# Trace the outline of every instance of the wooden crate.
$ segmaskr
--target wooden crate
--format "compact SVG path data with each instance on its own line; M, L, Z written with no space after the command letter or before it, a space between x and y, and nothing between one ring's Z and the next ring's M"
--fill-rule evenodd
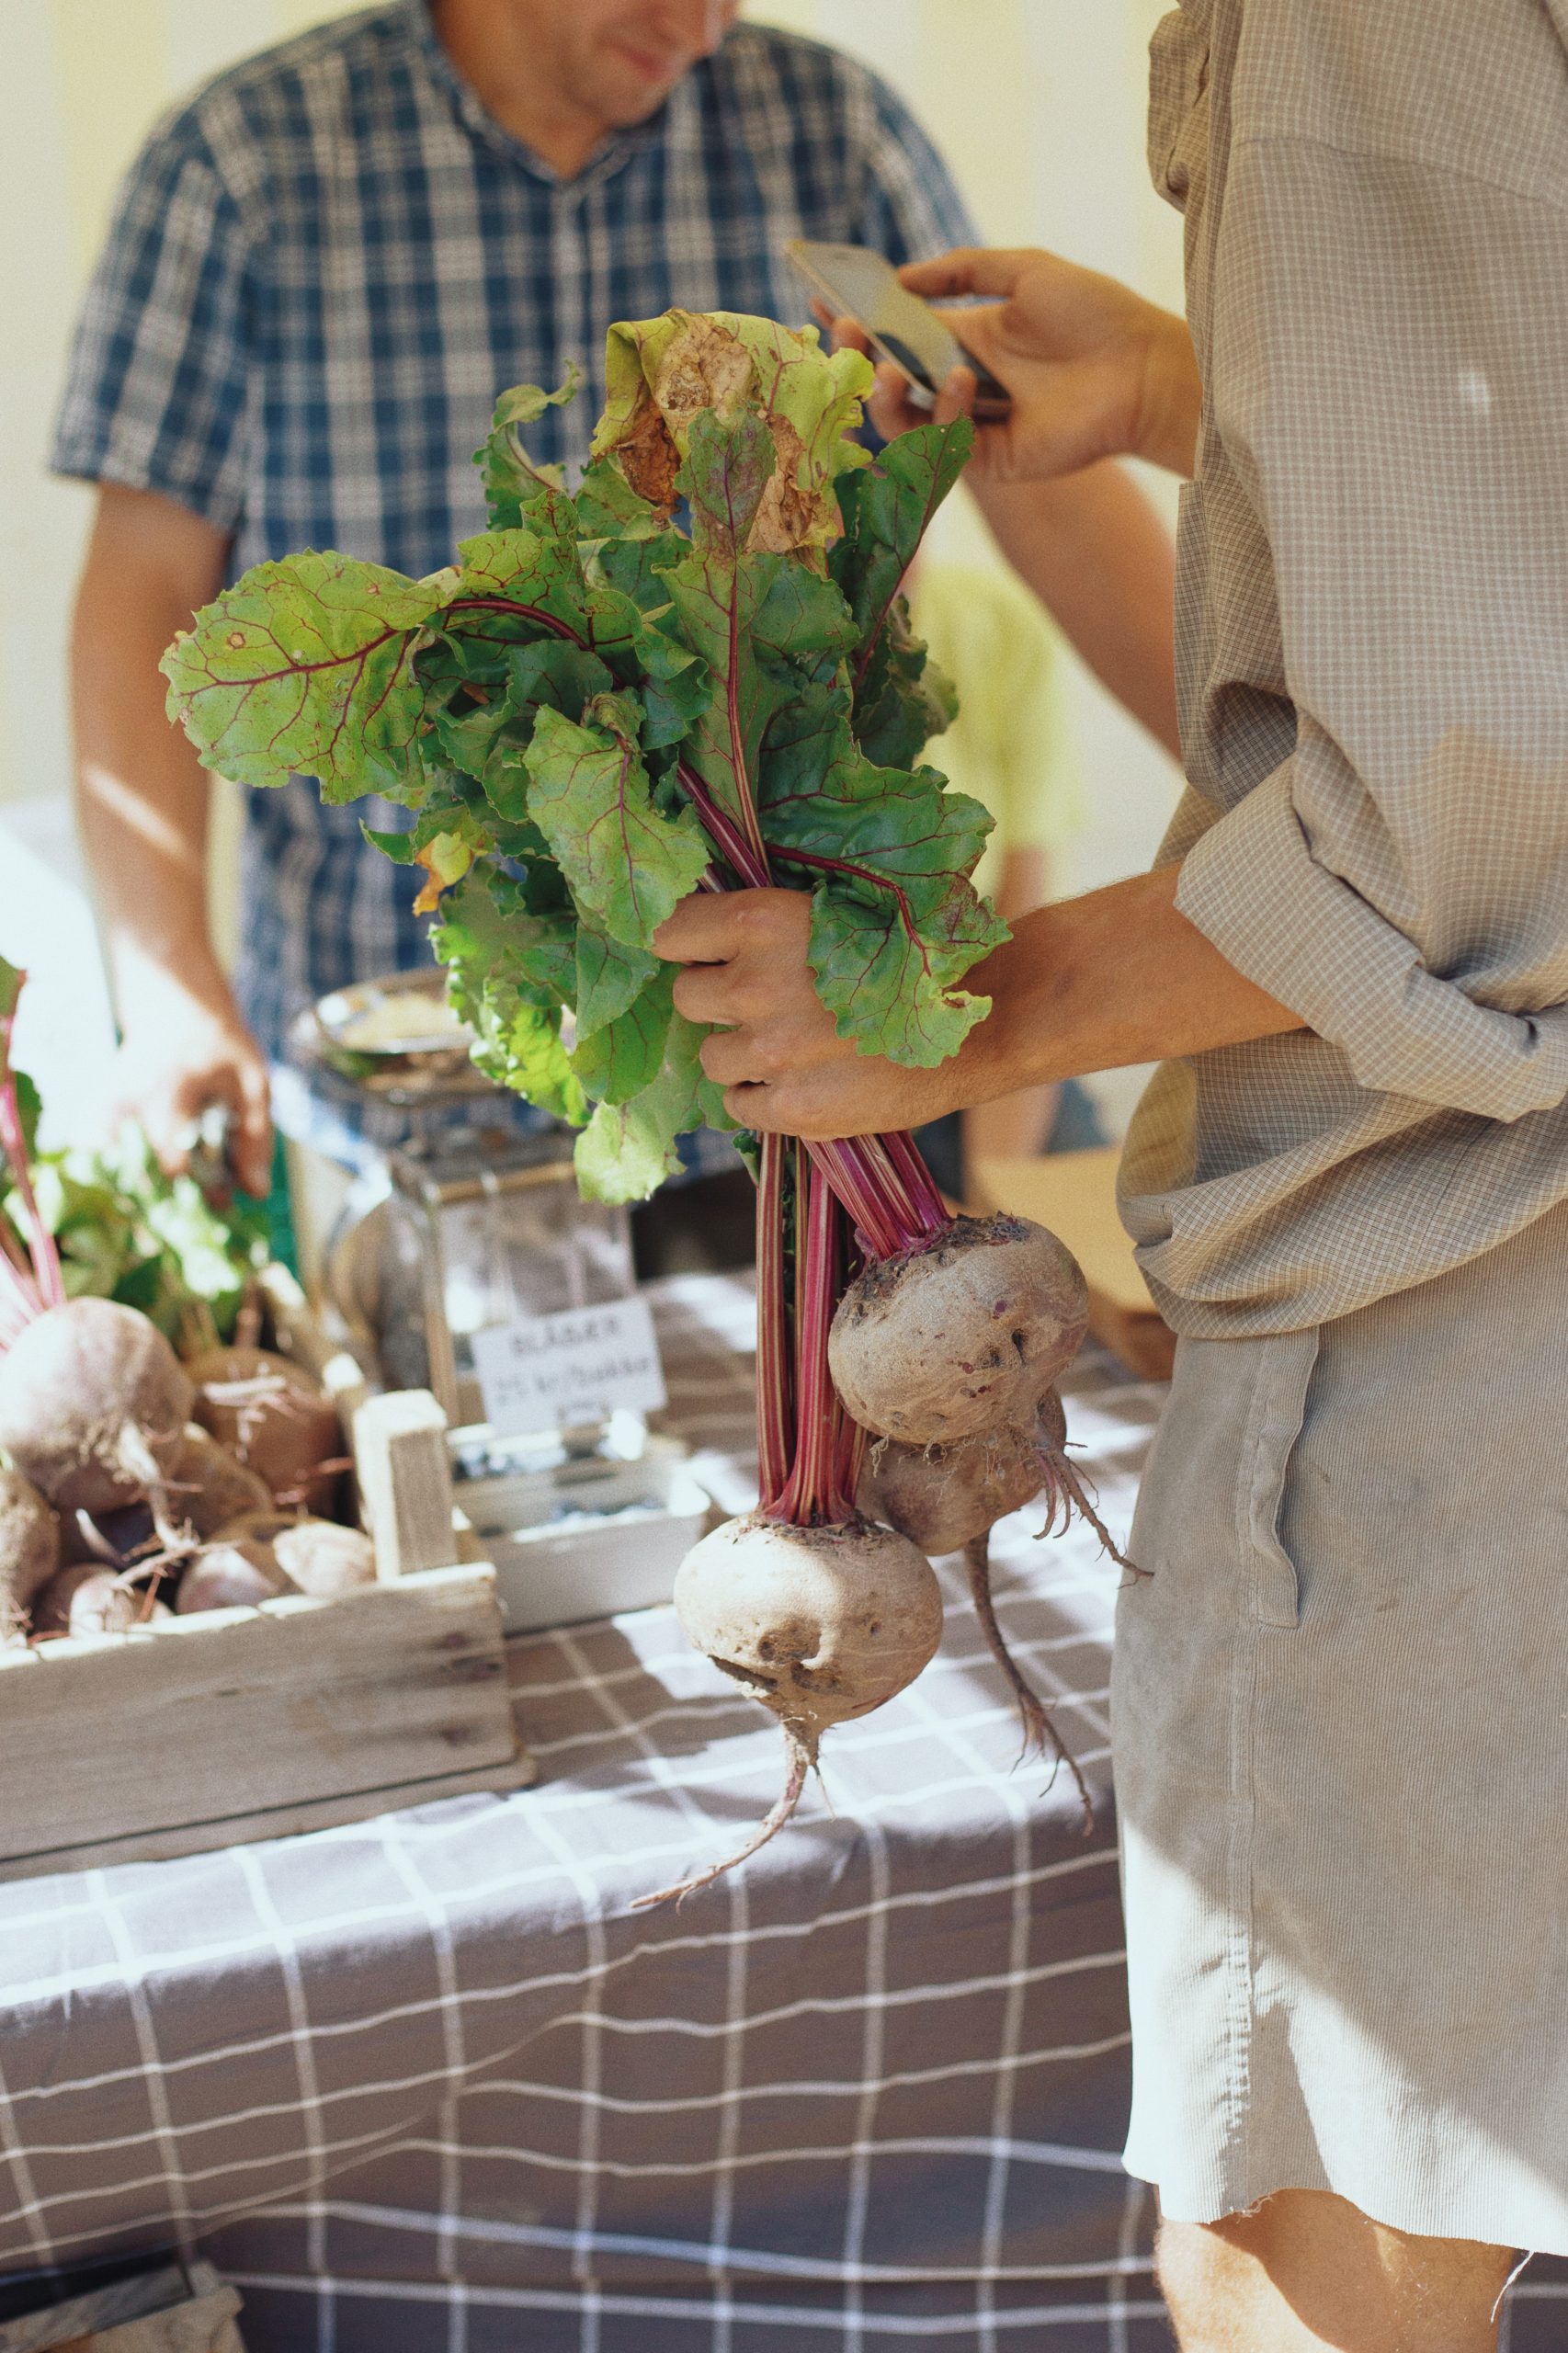
M381 1505L373 1521L379 1583L326 1601L296 1595L252 1608L194 1614L135 1631L0 1653L0 1881L116 1861L155 1859L326 1826L467 1790L522 1787L536 1776L512 1718L494 1572L488 1563L460 1558L443 1441L434 1448L427 1405L415 1396L375 1400L352 1415L361 1478ZM281 1276L271 1280L274 1336L320 1376L331 1362L296 1288ZM331 1385L345 1407L357 1398L351 1363L341 1359ZM432 1498L428 1478L446 1483Z

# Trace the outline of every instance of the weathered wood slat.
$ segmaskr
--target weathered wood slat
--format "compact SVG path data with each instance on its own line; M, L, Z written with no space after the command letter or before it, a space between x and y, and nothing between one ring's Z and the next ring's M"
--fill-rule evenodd
M514 1765L518 1748L506 1697L503 1643L492 1570L472 1565L437 1569L324 1601L294 1596L254 1609L195 1614L133 1636L62 1642L0 1657L0 1861L173 1829L257 1814ZM211 1831L199 1845L228 1843Z
M429 1390L410 1390L382 1394L361 1405L352 1419L353 1440L362 1516L375 1543L378 1577L386 1581L455 1563L460 1557L454 1536L453 1491L445 1413Z

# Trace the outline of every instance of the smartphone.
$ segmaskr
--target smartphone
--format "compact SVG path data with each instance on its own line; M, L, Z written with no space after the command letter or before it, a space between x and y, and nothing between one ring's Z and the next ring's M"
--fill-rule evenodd
M799 273L837 314L852 318L864 329L877 355L892 363L905 378L913 405L927 410L952 368L961 364L971 369L978 380L973 413L981 420L997 420L1008 415L1011 401L1006 390L968 351L929 304L903 286L892 265L873 249L793 238L783 250Z

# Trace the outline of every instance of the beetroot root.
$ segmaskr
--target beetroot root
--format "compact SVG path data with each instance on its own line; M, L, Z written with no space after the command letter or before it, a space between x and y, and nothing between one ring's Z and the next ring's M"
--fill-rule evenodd
M1038 1427L1006 1425L948 1444L919 1448L889 1439L868 1448L858 1496L860 1507L870 1517L886 1522L932 1557L958 1552L1001 1519L1031 1501L1045 1482Z
M784 1726L789 1764L786 1786L777 1805L741 1851L688 1880L638 1901L643 1905L690 1893L754 1853L790 1818L825 1729L871 1711L914 1680L935 1653L942 1631L940 1591L928 1563L915 1546L892 1529L861 1521L809 1529L751 1514L725 1523L693 1547L678 1571L673 1596L677 1618L692 1644L778 1718Z
M132 1309L98 1298L83 1298L51 1309L25 1327L0 1358L0 1447L62 1514L108 1509L135 1500L159 1483L176 1454L192 1398L191 1386L171 1348L153 1323Z
M43 1495L17 1471L0 1467L0 1645L23 1639L36 1594L53 1577L60 1564L61 1533L58 1520Z
M187 1368L198 1390L194 1418L241 1463L259 1476L274 1502L313 1508L327 1503L337 1474L343 1438L337 1409L303 1370L290 1360L261 1348L230 1347L205 1352Z
M972 1600L985 1640L1015 1698L1024 1734L1020 1761L1033 1753L1051 1755L1051 1779L1063 1762L1067 1767L1079 1795L1085 1837L1091 1836L1096 1822L1092 1799L1080 1767L1062 1738L1044 1703L1015 1661L996 1618L992 1592L988 1533L983 1533L964 1548Z
M960 1218L934 1242L869 1265L844 1294L834 1317L829 1344L831 1376L848 1413L871 1433L915 1446L949 1443L983 1429L1028 1422L1042 1392L1070 1362L1086 1331L1087 1292L1076 1263L1053 1233L1024 1219L1000 1214L983 1220Z
M243 1464L199 1423L187 1424L167 1482L171 1518L187 1526L202 1540L210 1540L230 1522L252 1512L271 1512L274 1508L271 1492L256 1472Z

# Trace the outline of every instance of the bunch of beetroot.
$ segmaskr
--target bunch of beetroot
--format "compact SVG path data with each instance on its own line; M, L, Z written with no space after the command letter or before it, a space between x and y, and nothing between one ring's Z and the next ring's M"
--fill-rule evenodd
M123 1631L170 1615L262 1600L298 1591L331 1593L374 1577L373 1554L363 1535L316 1518L344 1467L336 1411L296 1367L258 1348L220 1348L184 1366L158 1328L136 1309L95 1297L67 1299L58 1255L36 1204L10 1038L24 976L0 960L0 1137L26 1233L0 1212L0 1643L56 1635Z
M425 876L416 905L439 913L434 941L486 1070L580 1129L579 1181L602 1199L640 1198L676 1167L682 1131L729 1123L653 938L685 893L779 883L811 893L811 969L842 1037L911 1066L937 1065L990 1008L960 983L1006 931L971 883L992 821L920 758L956 705L911 630L901 580L970 449L968 422L906 433L873 460L855 439L869 367L765 320L678 312L610 331L607 405L580 487L532 464L518 432L554 395L527 386L503 396L482 460L492 526L425 581L314 551L247 573L165 655L171 706L210 767L257 786L313 773L331 802L380 791L412 813L407 830L369 838ZM1043 1489L1050 1518L1086 1504L1067 1461L1056 1382L1085 1328L1082 1277L1056 1238L1017 1218L951 1218L906 1134L826 1142L751 1140L759 1195L759 1509L702 1540L678 1573L675 1602L692 1641L782 1721L789 1756L785 1792L746 1853L789 1817L827 1727L876 1707L919 1673L939 1639L940 1602L926 1554L964 1550L983 1627L1019 1702L1028 1744L1052 1739L1043 1708L1006 1654L990 1602L987 1530Z

